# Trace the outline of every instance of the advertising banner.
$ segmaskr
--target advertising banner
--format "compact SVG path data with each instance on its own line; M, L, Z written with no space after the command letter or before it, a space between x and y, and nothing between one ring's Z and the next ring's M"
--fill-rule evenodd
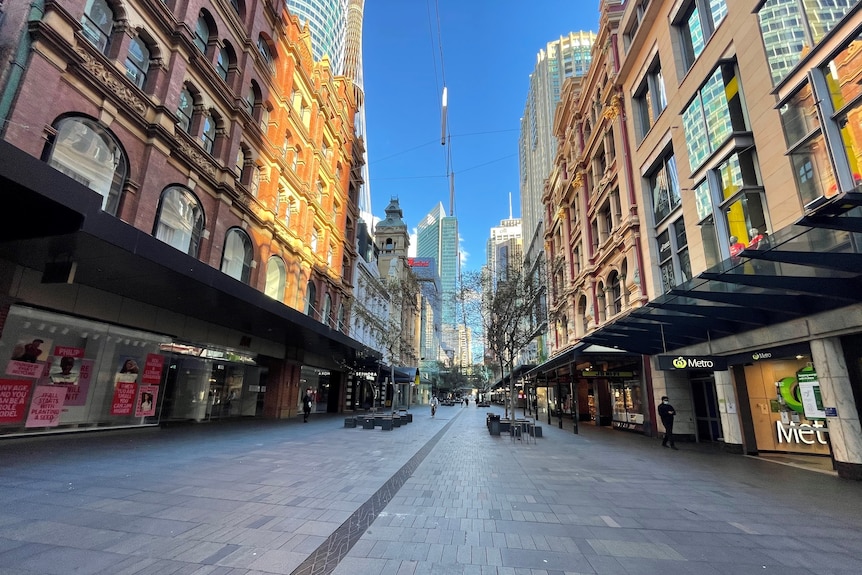
M41 386L36 386L25 425L26 428L37 427L53 427L58 426L65 399L66 388L58 386Z
M155 385L141 385L138 391L135 410L135 417L145 417L154 416L155 414L159 387Z
M132 415L136 397L137 384L133 381L123 381L119 377L115 384L115 388L110 411L111 415L127 416Z
M151 354L146 357L144 372L142 378L142 383L152 385L159 385L162 377L164 363L165 357L159 354Z
M30 393L32 382L25 380L18 380L0 379L0 424L11 423L17 423L23 420L25 409Z

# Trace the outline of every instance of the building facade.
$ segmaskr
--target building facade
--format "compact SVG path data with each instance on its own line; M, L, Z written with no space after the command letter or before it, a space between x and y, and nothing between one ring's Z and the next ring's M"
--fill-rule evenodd
M538 53L536 67L531 75L525 108L521 121L519 140L519 181L524 259L526 270L540 288L537 292L533 318L535 336L533 342L523 351L523 364L534 364L545 360L550 354L547 321L547 265L544 247L545 209L542 200L547 180L551 174L557 149L557 140L553 133L554 114L565 79L585 76L590 65L591 51L595 38L595 33L582 31L571 33L550 43Z
M601 3L603 19L615 12L619 24L606 41L618 63L606 66L610 84L598 104L602 116L622 123L614 141L622 211L639 231L640 246L626 241L624 229L614 232L611 242L624 244L608 257L606 267L629 279L633 284L621 283L622 311L607 306L618 296L595 290L592 304L596 315L576 324L576 347L559 362L573 364L598 345L604 354L641 354L641 370L625 375L640 392L642 432L657 435L655 399L668 394L677 411L676 432L693 440L717 442L729 451L764 456L827 459L840 477L862 478L861 374L862 300L850 286L858 282L858 218L862 201L858 168L862 154L858 129L862 62L858 57L862 12L858 1L777 0L734 2L723 0L608 2ZM602 259L601 222L583 221L581 233L599 232L599 243L590 242L588 266ZM580 192L601 202L602 183L585 172ZM586 138L580 160L589 170L596 158ZM581 89L581 109L598 92ZM589 116L582 116L576 138L584 138ZM647 298L649 306L631 305L633 299ZM567 310L580 318L577 304ZM551 201L549 212L561 207Z
M44 222L23 232L9 220L3 244L2 348L10 359L5 382L27 396L2 423L4 432L19 433L242 416L287 417L296 412L300 387L312 387L320 411L339 411L345 391L345 372L371 351L347 336L358 211L353 165L355 99L351 81L333 75L328 63L313 60L308 36L279 2L245 3L67 1L46 3L38 11L17 4L5 15L0 34L17 46L18 67L4 77L2 178L17 190L16 213L42 213ZM61 390L49 385L68 357L78 383ZM52 416L31 421L30 414L43 397L55 405Z
M457 333L457 285L460 266L458 242L458 222L454 215L447 215L441 202L423 218L417 226L417 244L416 255L420 258L433 258L437 263L441 286L441 320L443 332L443 346L450 350L455 350Z

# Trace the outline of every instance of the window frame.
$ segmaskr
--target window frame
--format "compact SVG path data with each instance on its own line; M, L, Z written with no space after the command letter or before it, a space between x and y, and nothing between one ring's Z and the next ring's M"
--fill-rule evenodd
M154 223L152 235L157 239L192 257L197 258L199 254L200 245L205 229L205 215L203 207L198 197L190 190L178 184L167 186L161 193ZM190 214L194 215L195 209L198 211L193 222L185 214L179 213L171 214L175 216L174 221L191 222L187 229L187 237L184 248L170 238L165 237L162 225L166 223L165 210L167 206L172 206L172 201L175 206L185 206L191 210ZM175 193L181 196L175 200L168 195ZM169 227L174 232L178 227Z

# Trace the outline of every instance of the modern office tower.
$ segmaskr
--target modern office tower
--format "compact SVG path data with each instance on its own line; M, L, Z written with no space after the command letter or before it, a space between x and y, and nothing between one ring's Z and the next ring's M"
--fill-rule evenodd
M585 75L590 65L592 48L596 35L592 32L579 31L571 33L547 44L538 54L536 66L530 77L530 84L521 124L519 142L521 220L526 250L540 251L542 247L540 237L537 246L530 246L536 228L543 219L542 195L545 181L551 173L558 144L553 134L554 111L559 101L562 83L566 78Z
M466 325L460 324L457 328L457 338L456 367L465 375L472 374L472 368L474 364L473 343L473 338L472 329Z
M499 226L491 228L486 251L486 264L495 285L500 281L505 281L509 266L521 267L523 262L521 227L521 220L517 218L512 218L501 221Z
M345 62L349 0L285 0L285 4L290 13L297 16L303 24L307 24L311 35L312 55L315 61L321 60L324 56L328 57L333 68L339 74L343 72Z
M335 74L343 75L353 80L355 87L358 110L355 118L354 127L357 137L364 140L363 145L367 151L366 121L365 115L362 58L362 27L364 8L364 0L284 0L289 12L299 17L303 23L307 23L312 39L312 54L315 60L320 60L324 55L328 57ZM361 170L361 180L358 198L360 215L369 225L373 224L367 155L364 151L364 163Z
M553 132L555 107L559 101L562 82L568 78L582 78L586 73L591 63L591 51L596 37L594 33L582 31L570 34L550 43L538 53L536 66L530 77L530 84L521 125L519 141L521 225L525 273L534 280L538 288L532 316L536 337L524 351L524 363L539 363L548 357L549 349L547 322L547 265L543 246L545 213L542 198L546 180L550 177L557 149L557 142Z
M13 362L15 376L27 378L28 402L61 357L73 357L80 384L67 395L50 392L62 408L49 426L67 430L247 416L282 418L295 413L300 385L318 390L320 411L340 409L345 405L347 381L357 363L375 355L347 335L358 213L353 184L355 99L352 80L334 74L326 61L314 61L308 52L309 35L281 5L267 2L56 0L31 11L23 2L3 3L0 41L18 54L14 70L0 79L0 188L9 192L4 216L0 283L7 287L0 310L3 320L0 350L11 358L23 342L43 341L37 363ZM0 424L0 434L45 430L28 426L25 409ZM135 413L136 392L153 398L153 410ZM113 375L131 361L140 371Z
M417 245L416 256L420 258L434 258L437 263L437 270L440 277L442 297L441 308L444 346L455 350L455 327L458 322L456 310L456 293L459 270L458 227L457 217L447 215L441 202L417 225Z

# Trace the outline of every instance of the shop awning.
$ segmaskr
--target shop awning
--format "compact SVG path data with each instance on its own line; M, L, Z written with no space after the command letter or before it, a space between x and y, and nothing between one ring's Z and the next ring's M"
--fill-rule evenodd
M549 377L548 375L556 372L572 364L582 361L596 361L601 360L618 361L622 358L631 354L621 349L603 346L582 341L572 347L553 356L541 364L534 366L523 375L527 378L536 379Z
M415 383L419 372L419 367L397 366L391 367L381 363L380 368L379 376L382 381L394 376L394 383L402 384L405 383Z
M74 283L153 306L154 310L166 310L235 330L246 335L286 344L288 359L302 360L304 355L311 353L335 365L352 364L359 359L379 357L378 353L345 335L182 252L101 210L101 196L6 142L0 141L0 181L6 207L0 213L0 258L42 273L45 280L66 263L75 262Z
M770 249L760 251L744 250L738 261L727 260L626 315L587 335L582 342L648 355L654 355L806 316L855 304L862 303L862 219L862 193L857 191L842 194L823 202L795 223L770 236Z

